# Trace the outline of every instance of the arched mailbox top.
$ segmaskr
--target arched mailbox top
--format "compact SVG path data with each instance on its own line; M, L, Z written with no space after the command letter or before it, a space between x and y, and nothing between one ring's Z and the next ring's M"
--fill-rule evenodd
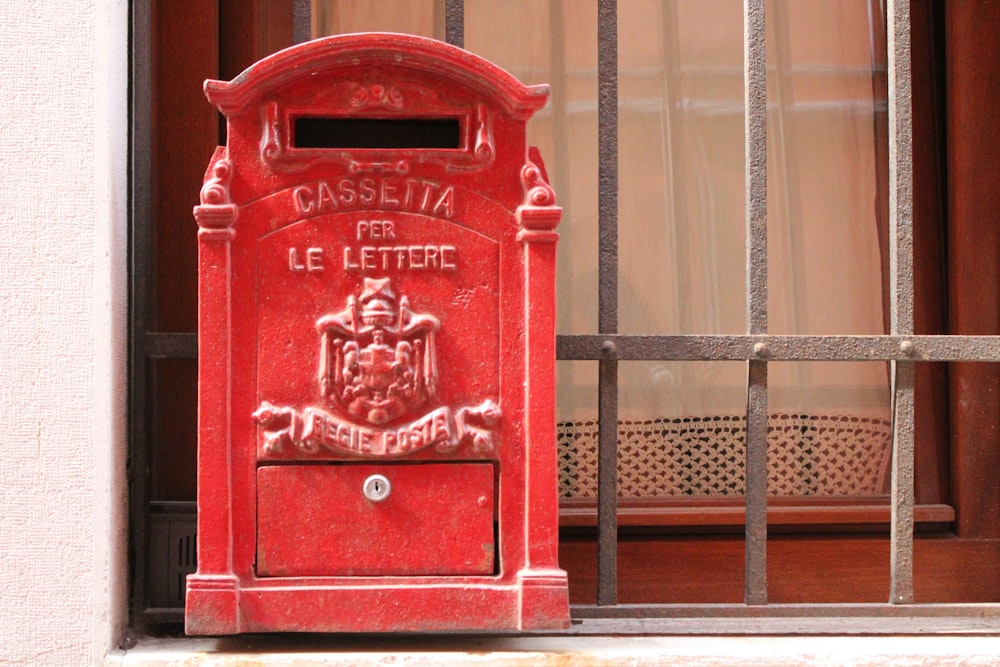
M548 84L526 86L503 69L468 51L433 39L412 35L393 33L360 33L325 37L288 48L266 57L245 70L231 81L207 80L204 85L205 95L224 115L231 116L263 102L276 93L308 79L313 86L337 82L345 71L382 66L396 73L408 72L427 82L439 81L442 87L464 87L482 97L484 102L519 120L525 120L545 104L549 91Z

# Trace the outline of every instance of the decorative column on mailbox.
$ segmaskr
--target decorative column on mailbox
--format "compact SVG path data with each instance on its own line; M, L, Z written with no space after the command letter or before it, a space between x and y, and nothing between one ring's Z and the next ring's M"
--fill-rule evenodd
M212 156L196 213L200 249L199 324L198 572L188 577L185 628L192 634L286 631L428 631L562 628L568 625L567 576L557 565L558 510L554 404L554 296L555 230L561 214L536 150L526 147L525 123L546 102L548 86L524 86L503 70L463 50L430 39L394 34L358 34L316 40L266 57L229 82L206 81L205 95L227 117L228 143Z

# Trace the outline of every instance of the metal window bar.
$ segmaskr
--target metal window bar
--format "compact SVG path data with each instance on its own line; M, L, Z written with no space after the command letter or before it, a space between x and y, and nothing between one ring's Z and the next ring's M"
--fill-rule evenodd
M597 334L557 335L556 354L560 360L595 360L599 362L598 605L573 605L573 617L588 621L570 632L647 632L660 630L657 619L675 619L670 628L679 633L714 631L701 620L689 629L676 625L676 619L698 617L723 621L715 631L733 631L725 619L741 618L740 631L755 631L745 620L779 621L778 625L763 623L757 631L789 631L779 619L805 616L863 618L858 632L897 632L900 625L873 626L869 617L957 619L937 626L946 632L975 630L961 617L978 617L981 630L996 631L1000 612L998 605L913 604L913 512L914 508L913 371L915 362L979 361L1000 363L1000 336L913 335L912 170L908 0L888 0L890 211L890 334L863 336L771 335L767 333L766 173L764 22L765 0L744 0L747 233L747 335L618 335L618 153L617 0L598 0L599 88L599 324ZM746 585L744 605L618 604L617 596L617 366L618 361L746 361L748 370L747 399ZM893 420L889 605L767 605L766 554L766 504L767 364L784 361L890 361ZM143 470L148 465L146 424L148 392L146 374L152 358L197 358L197 335L151 331L149 324L151 235L147 225L131 225L131 470ZM132 163L132 220L145 220L150 207L147 118L150 53L137 53L133 65ZM177 620L171 610L146 610L146 562L139 556L133 575L135 618ZM448 43L464 46L464 0L445 0L445 32ZM296 42L311 38L310 0L294 0L294 33ZM148 45L148 5L137 1L133 11L133 44ZM145 553L147 512L137 511L132 518L135 552ZM133 475L133 507L145 507L149 493L142 475Z
M893 0L889 4L887 31L889 36L888 63L889 74L890 240L890 335L913 335L912 135L910 107L911 89L909 2ZM913 603L914 455L914 362L907 360L895 360L891 362L893 426L892 452L890 565L890 602L898 604Z
M767 334L767 200L765 6L764 0L743 0L744 42L745 157L747 330L750 335ZM767 361L757 358L748 361L745 485L745 582L744 597L746 604L761 605L767 602L766 558L767 532L766 504L767 500Z
M598 145L599 165L598 172L599 278L598 329L601 334L616 334L618 325L618 75L617 0L607 0L598 4ZM613 605L617 603L617 519L618 371L618 362L614 355L615 343L607 342L601 345L606 355L599 361L598 406L598 570L597 605Z
M445 41L453 45L464 49L464 0L445 0Z

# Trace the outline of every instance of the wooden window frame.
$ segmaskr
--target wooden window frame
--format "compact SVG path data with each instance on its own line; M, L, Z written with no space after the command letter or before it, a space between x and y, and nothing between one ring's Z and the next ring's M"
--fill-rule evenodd
M217 115L202 99L200 84L204 78L230 78L248 64L303 37L286 0L200 0L186 3L182 21L169 16L169 2L132 0L131 254L131 453L133 577L133 622L139 626L179 620L178 610L150 608L148 590L148 539L152 517L179 509L170 497L158 498L160 481L184 490L185 477L174 463L178 456L194 458L193 408L177 387L192 388L197 344L192 303L195 237L190 214L208 157L223 131ZM985 56L1000 25L1000 13L983 2L943 3L938 0L912 0L910 13L913 62L913 147L914 323L916 334L997 335L1000 229L990 218L1000 203L995 186L1000 137L978 130L992 119L992 83L1000 66L1000 55ZM913 547L916 602L969 604L1000 601L1000 500L1000 487L987 472L1000 470L1000 448L977 444L997 441L1000 375L995 364L955 362L916 365L915 481L918 530ZM744 537L724 527L744 524L743 506L711 501L697 506L680 501L674 511L616 502L598 528L598 509L566 503L560 557L570 576L574 616L583 617L745 614ZM771 528L766 546L769 603L884 603L888 589L888 507L857 498L844 504L773 504L763 519ZM635 342L616 336L614 318L603 320L595 337L559 337L563 357L596 359L607 374ZM461 44L461 2L446 2L450 42ZM617 204L610 187L618 173L603 173L601 206L609 217ZM601 599L597 574L615 570L614 594ZM612 564L597 564L595 543L614 542ZM803 562L820 564L836 574L826 580L802 568ZM658 610L641 612L633 604L658 603ZM602 276L614 275L615 263L602 265ZM601 2L601 12L612 11L614 2Z

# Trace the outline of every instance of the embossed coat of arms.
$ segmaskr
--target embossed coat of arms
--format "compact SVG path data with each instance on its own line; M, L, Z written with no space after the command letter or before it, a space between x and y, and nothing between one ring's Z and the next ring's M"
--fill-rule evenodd
M389 278L364 278L360 293L348 297L345 309L321 316L314 324L320 336L318 381L319 393L325 404L302 407L279 406L263 401L253 415L261 429L264 454L278 454L290 446L312 454L321 448L364 455L395 456L434 445L440 450L449 450L468 442L476 451L492 451L495 447L495 430L501 415L499 406L490 398L473 407L428 406L436 393L438 374L434 336L442 324L434 315L414 311L407 296L397 294Z
M441 323L431 315L413 312L407 297L396 297L388 278L380 279L365 279L361 296L349 298L347 308L340 312L322 317L316 323L322 340L319 379L322 394L344 409L352 417L374 425L382 425L412 411L427 401L435 392L437 377L435 346L435 334Z

